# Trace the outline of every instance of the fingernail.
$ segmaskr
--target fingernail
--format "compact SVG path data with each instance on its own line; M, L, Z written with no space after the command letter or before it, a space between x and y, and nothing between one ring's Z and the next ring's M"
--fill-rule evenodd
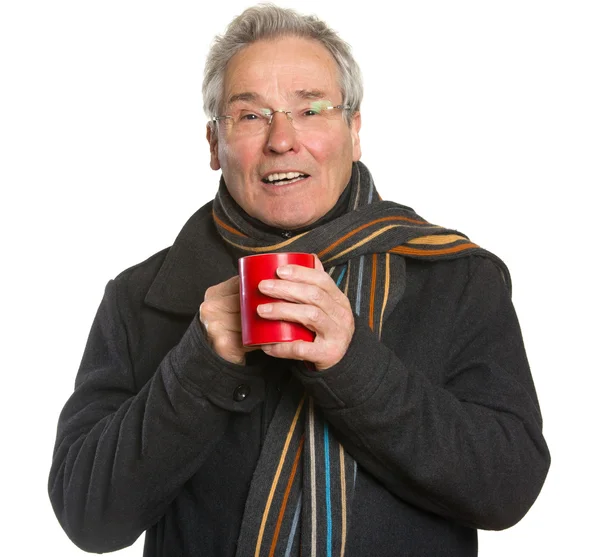
M257 312L263 314L270 313L272 310L273 309L272 304L264 304L257 306Z
M282 266L277 269L277 273L278 275L283 277L291 275L292 271L290 267L286 266Z
M270 290L274 288L274 282L270 280L262 280L260 284L261 289L266 290Z
M270 353L272 350L272 346L270 345L265 345L261 346L262 350L266 353Z

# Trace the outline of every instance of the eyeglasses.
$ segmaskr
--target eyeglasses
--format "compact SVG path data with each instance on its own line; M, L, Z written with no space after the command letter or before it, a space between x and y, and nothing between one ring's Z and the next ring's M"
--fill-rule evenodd
M350 105L333 105L331 101L321 100L290 110L279 109L275 110L250 106L238 109L234 113L212 117L213 122L222 122L230 128L231 133L241 136L251 136L265 132L272 122L275 114L279 112L285 114L296 131L300 132L309 131L326 131L333 121L337 119L341 111L351 109Z

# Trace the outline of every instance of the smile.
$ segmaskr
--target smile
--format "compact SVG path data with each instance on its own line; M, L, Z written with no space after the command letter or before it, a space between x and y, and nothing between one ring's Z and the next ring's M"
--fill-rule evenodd
M308 177L308 175L298 172L292 171L294 172L278 173L273 173L269 175L262 179L263 183L276 186L292 184L301 180Z

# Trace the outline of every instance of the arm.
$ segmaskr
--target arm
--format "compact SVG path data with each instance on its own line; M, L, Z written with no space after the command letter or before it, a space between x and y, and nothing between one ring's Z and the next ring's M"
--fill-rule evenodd
M80 547L88 551L111 551L130 545L146 529L157 521L183 485L199 468L220 438L234 412L250 412L264 392L262 381L248 373L249 369L224 362L207 345L197 315L177 345L165 355L156 370L149 370L150 379L138 385L139 376L128 327L136 314L121 291L126 287L117 281L110 281L90 333L73 394L61 413L49 483L49 493L56 515L69 537ZM243 382L252 386L253 396L237 403L230 395L243 377Z
M368 328L357 322L355 334L344 357L339 363L323 372L315 372L298 365L298 375L337 431L340 440L361 465L399 497L421 508L476 528L501 529L513 525L525 514L539 493L548 469L549 455L541 430L542 422L517 320L507 291L495 266L488 261L476 258L476 262L451 319L452 331L439 370L421 369L404 363L403 355L412 350L428 350L414 339L394 351L378 341Z

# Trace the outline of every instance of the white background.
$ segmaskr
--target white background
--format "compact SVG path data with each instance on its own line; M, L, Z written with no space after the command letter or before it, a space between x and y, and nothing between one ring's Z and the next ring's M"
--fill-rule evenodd
M594 1L473 1L365 2L305 0L280 4L322 17L350 43L364 74L363 155L383 196L408 205L433 222L457 228L504 259L513 273L514 295L545 420L545 433L554 458L545 487L530 513L514 529L480 535L481 556L598 555L598 421L595 407L598 385L598 242L593 233L598 211L592 193L600 184L600 18ZM186 219L215 193L219 175L209 170L201 87L204 59L213 36L249 4L245 2L155 1L7 0L0 6L0 157L2 269L1 273L3 390L2 411L3 554L10 555L82 555L61 530L48 502L46 487L58 415L72 388L82 350L106 281L125 268L170 245ZM142 540L119 555L141 556ZM9 539L20 542L7 552Z

